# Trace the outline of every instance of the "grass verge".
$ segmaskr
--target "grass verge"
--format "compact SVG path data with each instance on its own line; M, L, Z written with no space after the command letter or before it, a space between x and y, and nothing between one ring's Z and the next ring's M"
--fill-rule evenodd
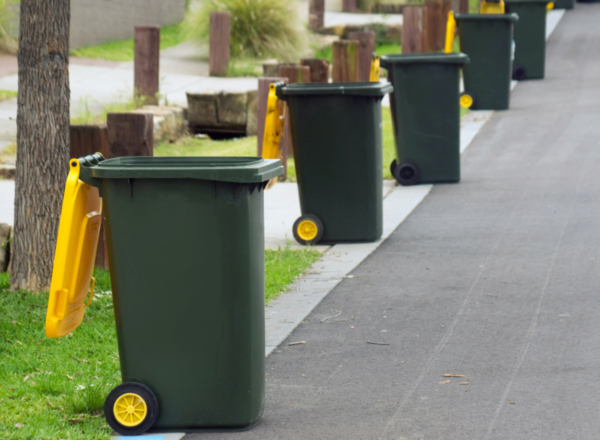
M0 90L0 102L3 101L14 98L16 98L18 94L16 91L2 90Z
M109 272L96 270L94 275L97 279L93 304L86 312L83 324L71 335L58 339L47 339L44 334L47 294L9 291L9 279L6 273L0 274L0 406L0 439L43 439L96 440L109 439L112 433L103 416L104 399L110 390L120 383L120 372ZM322 255L317 251L309 249L293 250L287 248L265 251L266 290L265 297L267 302L278 295Z
M101 124L106 124L107 113L126 113L146 105L143 98L133 98L120 102L116 102L104 105L102 111L99 113L95 113L90 110L88 99L80 99L78 112L70 119L72 125Z
M112 61L130 61L134 59L134 38L129 39L106 42L98 45L85 47L69 51L72 57L83 58L100 59ZM160 35L160 49L162 50L179 44L187 40L182 31L181 33L181 23L162 27Z
M210 139L188 138L184 138L174 143L159 143L154 149L154 156L257 156L257 140L256 136L249 136L240 138L228 140L221 140L217 141ZM295 167L293 157L288 160L288 181L296 181L296 176Z

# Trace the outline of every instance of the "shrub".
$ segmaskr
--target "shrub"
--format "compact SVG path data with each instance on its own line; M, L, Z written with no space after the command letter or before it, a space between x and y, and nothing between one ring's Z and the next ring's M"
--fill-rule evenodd
M12 21L16 18L15 9L11 3L15 1L5 0L0 0L0 52L16 53L17 49L17 41L10 33L10 31L14 25Z
M296 0L204 0L199 8L188 10L183 26L184 31L190 39L208 40L210 28L210 13L215 11L222 12L229 12L231 16L231 53L233 57L242 58L261 58L274 57L284 61L295 61L303 55L307 46L307 31L298 16L298 5Z

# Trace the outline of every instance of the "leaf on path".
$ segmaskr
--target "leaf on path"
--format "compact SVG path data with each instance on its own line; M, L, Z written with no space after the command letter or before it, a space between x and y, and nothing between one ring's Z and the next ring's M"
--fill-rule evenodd
M458 384L463 385L469 385L469 382L461 382Z
M306 341L299 341L297 342L289 343L288 346L293 346L297 345L306 344Z
M388 343L383 343L379 342L367 341L367 344L380 345L386 345L388 346L392 344Z
M448 381L440 382L438 383L440 384L446 384L450 383L450 380L446 380Z
M443 374L443 377L454 377L458 378L465 377L465 375L455 374Z

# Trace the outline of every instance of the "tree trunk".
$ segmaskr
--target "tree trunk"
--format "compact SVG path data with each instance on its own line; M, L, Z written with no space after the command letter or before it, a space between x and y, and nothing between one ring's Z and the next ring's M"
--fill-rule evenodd
M68 171L69 155L69 105L70 97L68 64L69 44L70 0L21 0L18 61L19 67L19 87L17 121L17 150L15 196L15 214L11 279L11 289L24 289L34 291L48 289L51 279L54 255L65 183Z

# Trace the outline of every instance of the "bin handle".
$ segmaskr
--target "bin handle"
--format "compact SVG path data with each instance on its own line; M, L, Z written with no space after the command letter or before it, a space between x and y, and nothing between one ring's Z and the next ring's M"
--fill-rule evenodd
M370 82L379 82L380 80L380 57L377 53L373 53L372 56L371 68L370 73Z
M94 292L95 285L96 283L96 279L93 277L91 277L91 285L89 297L88 302L85 306L86 308L90 306L92 303Z
M267 105L263 142L262 157L265 159L278 159L282 160L282 154L280 146L286 114L286 107L285 102L279 99L277 95L277 88L283 86L284 82L279 82L270 84ZM272 187L278 178L272 178L267 185L268 188Z
M481 2L480 13L483 14L505 14L505 4L503 0L496 1L492 0L485 0Z
M102 197L102 179L92 177L90 167L97 165L101 162L105 160L104 156L100 153L96 153L94 154L78 158L77 160L80 166L80 172L79 179L85 183L86 183L99 189L100 197Z
M61 320L65 317L68 304L69 296L69 289L60 289L55 293L53 304L51 304L52 310L53 310L53 314L56 318Z
M456 22L453 11L448 11L448 18L446 32L445 53L452 53L454 40L456 29Z

